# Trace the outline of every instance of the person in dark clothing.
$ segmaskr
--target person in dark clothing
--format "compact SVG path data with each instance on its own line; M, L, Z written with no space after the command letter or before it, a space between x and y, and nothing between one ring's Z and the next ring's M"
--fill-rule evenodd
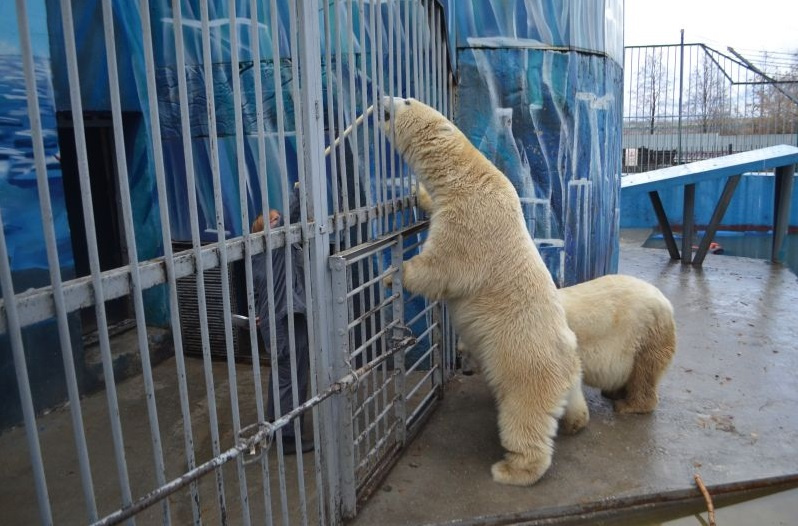
M294 409L293 398L294 385L292 375L289 340L290 336L289 318L293 317L293 333L295 346L296 388L299 405L307 400L309 369L309 349L305 297L305 281L302 249L296 244L272 250L272 268L274 299L276 347L277 363L272 363L272 367L277 367L280 410L280 414L284 415ZM268 303L269 293L268 286L267 255L265 251L252 257L254 286L256 295L258 323L264 343L268 348L271 344ZM296 444L293 422L282 428L284 453L296 454ZM296 186L289 199L289 223L299 222L299 191ZM273 398L274 376L270 374L267 415L269 421L275 420L275 408ZM283 223L279 212L270 209L269 218L270 228L276 228ZM252 225L252 234L264 229L264 219L261 214ZM287 253L290 249L291 288L289 292L286 281L288 277L286 271ZM301 449L305 453L313 448L313 443L301 440ZM293 305L287 301L290 292ZM300 430L304 426L300 418Z

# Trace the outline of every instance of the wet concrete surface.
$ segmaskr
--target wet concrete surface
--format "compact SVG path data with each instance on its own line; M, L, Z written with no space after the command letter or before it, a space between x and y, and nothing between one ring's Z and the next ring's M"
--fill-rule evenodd
M243 480L252 524L264 524L270 514L278 523L301 523L304 509L309 523L318 523L317 512L318 501L315 480L315 453L303 454L303 464L298 466L297 456L286 456L280 466L276 445L269 450L269 472L264 474L259 462L245 466L241 477L235 462L229 462L221 468L225 505L224 512L229 524L243 524L242 485ZM59 525L88 524L69 408L61 407L37 418L39 434L54 522ZM138 375L116 383L127 467L133 498L137 499L157 487L142 376ZM40 524L24 428L20 426L0 434L0 451L4 455L0 473L0 525ZM105 391L83 397L81 405L97 505L100 518L122 507ZM171 357L152 369L157 403L166 481L177 478L186 471L183 423L180 408L175 359ZM196 465L214 457L203 363L200 358L186 358L186 367ZM230 382L226 362L216 361L211 364L218 423L221 451L234 446ZM252 365L241 363L235 367L242 427L257 421ZM198 484L201 517L204 524L220 524L222 511L214 477L212 473L201 478ZM190 489L185 487L168 497L172 524L193 524ZM162 524L162 507L156 504L136 516L136 524ZM112 347L136 348L127 334L111 341ZM312 418L306 416L306 435L312 435ZM264 367L261 372L265 390L270 369Z
M502 457L493 398L479 375L455 377L442 404L353 523L390 525L438 523L465 518L488 517L552 507L594 502L610 498L652 494L694 487L693 474L700 473L707 486L798 473L798 326L798 277L786 268L760 260L709 255L701 269L670 261L666 251L638 248L647 232L626 232L621 247L620 272L640 277L658 286L674 305L678 334L676 358L660 387L660 406L651 415L617 415L595 389L586 388L592 418L586 429L574 436L558 437L552 467L542 480L532 487L521 488L495 484L490 477L490 465Z

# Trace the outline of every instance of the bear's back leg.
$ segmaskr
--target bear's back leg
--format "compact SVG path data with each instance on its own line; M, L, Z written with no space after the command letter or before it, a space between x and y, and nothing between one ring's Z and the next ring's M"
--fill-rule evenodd
M504 460L494 463L491 469L492 476L497 483L524 486L532 485L542 477L550 466L553 453L553 439L557 429L557 419L562 416L567 392L562 393L560 399L550 400L540 397L530 400L529 394L516 391L499 398L498 403L498 421L502 446L507 450Z
M648 413L653 411L658 403L658 397L657 390L660 379L669 365L676 350L675 326L672 317L670 313L661 320L659 325L650 329L645 338L641 342L636 354L632 372L625 386L625 398L614 401L615 412L623 413Z

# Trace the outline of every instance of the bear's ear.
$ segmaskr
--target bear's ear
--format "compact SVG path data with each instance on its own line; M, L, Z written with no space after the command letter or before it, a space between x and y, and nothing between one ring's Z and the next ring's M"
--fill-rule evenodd
M438 133L442 134L443 135L449 135L453 133L454 133L454 128L452 124L448 123L442 123L438 125L437 129Z

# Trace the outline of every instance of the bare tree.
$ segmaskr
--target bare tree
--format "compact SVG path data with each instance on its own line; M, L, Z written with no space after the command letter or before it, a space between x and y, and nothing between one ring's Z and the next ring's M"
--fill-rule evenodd
M761 68L768 78L768 82L764 82L753 92L754 128L755 133L774 133L778 134L798 132L798 103L794 102L798 99L798 52L795 52L792 66L784 69L769 68L767 63Z
M667 67L663 62L662 49L651 49L646 52L643 68L637 71L637 104L646 109L646 117L648 121L648 130L650 134L654 134L657 115L668 88L669 82L667 75Z
M689 96L687 103L689 113L699 122L701 133L707 133L712 130L718 131L725 118L729 117L730 111L728 84L721 68L711 57L708 53L705 53L696 65L692 72L689 80L691 85L688 90Z

